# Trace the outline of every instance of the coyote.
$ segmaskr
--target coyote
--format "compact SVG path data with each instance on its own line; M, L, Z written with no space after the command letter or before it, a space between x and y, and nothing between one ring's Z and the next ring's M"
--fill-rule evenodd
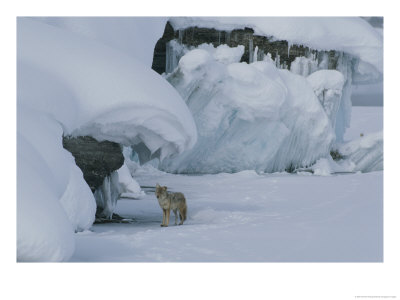
M181 193L167 193L167 186L160 186L157 182L155 194L158 200L159 204L163 211L163 220L161 226L166 227L169 225L170 211L172 209L174 213L175 217L175 225L177 225L177 211L179 210L180 221L179 225L182 225L186 219L187 209L186 201L184 195Z

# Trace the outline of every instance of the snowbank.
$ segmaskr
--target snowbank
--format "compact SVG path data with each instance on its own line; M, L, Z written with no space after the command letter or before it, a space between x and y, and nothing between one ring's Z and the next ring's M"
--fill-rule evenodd
M83 219L76 219L73 214L67 215L67 211L75 212L74 208L75 203L60 202L78 194L70 195L70 173L80 171L73 163L72 155L57 145L61 139L62 129L54 120L50 120L41 114L30 111L22 112L19 107L17 141L17 244L17 261L58 261L67 260L74 252L74 227L79 226L81 222L94 221L95 205L93 196L90 192L90 198L85 193L80 197L81 205L88 209L82 209ZM48 146L37 146L43 142ZM31 133L40 132L40 136ZM56 164L60 169L53 168ZM34 139L36 135L40 140ZM83 181L82 172L80 175ZM78 170L73 170L74 166Z
M198 141L194 148L175 158L164 160L161 165L162 169L173 172L192 173L204 173L235 172L248 169L269 172L281 171L290 168L309 165L319 158L327 155L335 137L328 118L313 91L304 77L296 75L286 70L278 70L271 62L264 61L250 64L234 62L227 65L216 60L209 50L194 49L181 58L177 69L165 78L177 89L186 102L196 122L199 136ZM230 61L239 60L232 50Z
M159 150L161 158L181 152L190 147L196 142L196 128L189 111L177 92L159 75L140 62L113 48L81 35L27 18L18 18L17 55L17 85L18 182L18 245L18 261L51 261L68 260L74 250L74 231L88 229L93 222L96 208L95 200L73 158L62 146L62 135L89 135L99 140L108 140L127 145L142 142L153 152ZM137 40L149 49L148 40ZM105 36L110 37L114 26ZM151 36L151 42L160 36ZM161 32L164 24L158 24L160 28Z
M286 40L291 44L297 44L307 46L317 50L337 50L345 52L360 58L366 64L372 67L378 72L383 73L383 37L369 24L365 20L355 17L174 17L169 19L175 30L183 29L196 26L198 27L213 28L218 30L231 31L235 29L243 29L247 27L254 29L256 35L271 36L279 40Z

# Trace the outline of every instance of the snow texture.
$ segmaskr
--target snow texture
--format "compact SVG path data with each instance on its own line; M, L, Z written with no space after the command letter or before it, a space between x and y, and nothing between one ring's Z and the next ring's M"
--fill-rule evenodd
M368 66L373 68L375 72L383 73L383 36L377 32L374 28L363 19L355 17L172 17L169 20L175 30L198 26L196 27L214 28L218 30L231 31L235 29L243 29L247 27L254 29L254 33L257 35L272 37L278 40L285 40L292 44L304 45L317 50L336 50L345 52L359 58Z
M204 173L235 172L248 169L266 172L273 172L312 164L318 159L327 155L335 138L330 122L307 80L286 70L279 70L268 61L258 61L251 64L234 62L226 64L216 60L212 50L194 49L181 58L177 69L165 78L177 89L186 102L196 122L199 136L198 141L194 148L175 158L164 160L161 165L162 169L173 172L186 173ZM231 59L224 58L224 63L239 59L238 50L230 49ZM225 52L229 53L227 47L221 47Z
M189 111L179 95L163 78L150 69L149 49L153 47L164 27L165 23L137 18L121 22L120 36L112 36L119 25L115 19L107 32L108 18L101 20L94 18L80 18L44 20L57 26L49 25L34 18L17 18L17 82L18 185L17 224L17 261L67 261L74 251L74 231L85 230L93 224L96 208L95 199L70 153L62 148L62 135L89 135L99 140L108 140L127 145L143 142L152 153L158 151L161 158L181 152L190 147L196 142L196 128ZM134 35L135 41L124 44L128 37L122 38L134 24L137 29ZM136 53L138 58L144 60L144 64L127 54L138 49L144 52ZM105 185L106 194L113 194L112 187ZM139 28L144 28L147 23L152 30L140 32ZM106 213L110 216L112 208L108 204ZM113 176L105 181L115 182L119 185Z
M161 227L162 213L154 193L149 192L143 200L119 200L115 212L126 218L134 218L135 222L128 224L107 224L95 225L91 230L77 234L77 250L71 260L86 262L383 262L383 187L382 172L327 176L316 176L309 173L296 175L284 173L266 174L260 175L252 171L244 171L233 174L219 174L198 176L176 175L156 171L152 173L147 169L146 173L136 177L141 185L154 186L157 182L168 187L171 191L184 193L188 207L188 218L182 226Z

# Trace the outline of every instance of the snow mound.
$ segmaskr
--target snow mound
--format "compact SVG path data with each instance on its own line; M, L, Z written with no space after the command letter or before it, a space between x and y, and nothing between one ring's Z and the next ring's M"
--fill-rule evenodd
M266 61L256 62L251 64L241 63L224 64L218 61L206 49L194 49L181 58L177 69L165 77L177 89L186 102L196 122L198 130L198 141L194 148L175 158L167 159L161 163L161 168L166 171L184 173L204 173L237 172L243 170L253 170L268 172L281 171L295 167L306 166L327 155L335 137L329 120L313 91L304 77L296 75L286 70L279 70L272 64Z
M218 30L229 31L236 29L243 29L246 27L253 28L256 35L271 36L279 40L286 40L291 44L297 44L307 46L317 50L337 50L342 51L360 58L366 65L370 66L380 73L383 73L383 37L367 22L361 18L353 17L173 17L168 19L175 30L183 29L194 26L208 28L214 28Z
M383 170L383 132L378 132L376 133L368 134L363 136L359 138L348 142L340 146L338 150L345 158L349 160L355 164L354 171L368 172L375 171Z
M244 53L244 49L245 49L243 45L239 45L236 47L229 47L228 45L222 44L215 48L212 44L207 44L205 43L198 46L198 49L202 49L207 51L212 55L215 60L224 64L230 64L235 62L239 62Z
M143 197L144 193L141 189L139 184L133 179L129 169L127 165L125 163L121 168L117 170L118 174L120 187L121 197L138 198Z
M73 226L60 201L61 191L59 187L60 183L68 173L61 170L60 174L55 173L45 155L40 151L44 148L37 148L28 137L18 132L17 135L17 157L18 161L17 168L17 211L18 215L17 222L17 260L22 262L35 261L61 261L66 260L73 254L74 248ZM65 167L69 170L68 160L65 157L58 162L58 166ZM52 157L60 155L66 155L66 150L49 148L55 151ZM94 203L93 195L88 199L82 197L83 202L92 200L93 205ZM40 122L40 118L35 119ZM52 128L56 128L55 123Z
M333 160L331 156L326 157L328 158L322 158L317 161L312 167L311 165L311 170L313 171L314 175L323 176L328 176L334 173L343 172L353 172L355 168L355 164L352 162L348 160L339 161L337 162Z
M17 243L18 261L54 261L69 260L74 250L74 231L89 229L94 220L96 208L95 200L72 156L62 145L62 135L89 135L99 140L108 140L127 145L143 142L151 152L157 152L161 158L182 152L196 143L196 127L188 109L177 92L160 76L147 66L118 50L117 40L108 39L108 43L102 43L104 37L112 37L108 33L96 40L88 38L86 34L79 34L29 18L18 18L17 27L17 112L18 156ZM117 173L104 184L103 196L115 193L113 183L119 184ZM137 40L146 48L155 46L147 43L160 37L156 34L149 39ZM158 32L165 25L160 23ZM105 22L101 28L107 27Z

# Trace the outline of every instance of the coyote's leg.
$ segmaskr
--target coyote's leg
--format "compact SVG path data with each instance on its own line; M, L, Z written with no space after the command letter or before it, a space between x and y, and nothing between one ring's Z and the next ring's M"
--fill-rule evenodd
M166 212L166 223L163 225L167 227L169 225L170 213L170 209L167 209Z
M179 225L182 225L183 223L184 218L183 217L181 210L179 210L179 213L180 221Z
M175 209L173 210L175 217L175 225L177 225L178 216L177 213L177 209Z
M167 210L163 209L163 217L162 224L160 226L164 227L165 225L166 211Z

